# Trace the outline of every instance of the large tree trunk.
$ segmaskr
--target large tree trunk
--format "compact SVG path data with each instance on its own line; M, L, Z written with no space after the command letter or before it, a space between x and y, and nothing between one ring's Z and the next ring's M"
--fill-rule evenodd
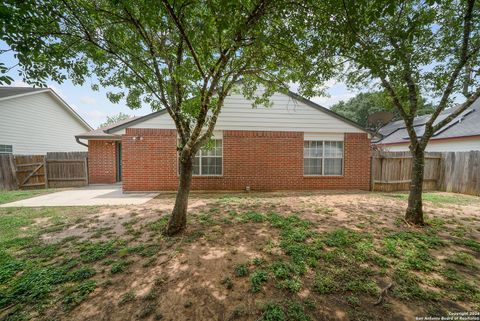
M410 223L417 225L424 225L423 212L422 195L424 176L424 150L418 147L410 152L412 152L412 176L409 195L408 201L408 205L405 216L405 220Z
M193 166L193 162L192 157L188 157L188 158L181 160L179 166L180 168L179 185L176 197L175 205L171 215L167 226L165 232L166 235L171 236L176 234L182 231L186 226L188 203L188 199L191 185Z

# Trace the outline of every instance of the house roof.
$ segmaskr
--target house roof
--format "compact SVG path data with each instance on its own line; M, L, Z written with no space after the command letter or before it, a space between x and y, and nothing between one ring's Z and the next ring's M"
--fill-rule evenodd
M3 86L1 87L0 88L0 100L5 98L9 98L9 97L22 95L35 93L40 92L44 92L50 90L47 88L41 88L21 87L13 87Z
M77 135L74 137L81 139L106 139L119 140L121 139L121 135L111 134L106 131L109 130L109 129L120 126L123 124L132 122L132 121L142 117L132 117L127 119L119 121L113 124L106 126L87 132Z
M342 116L299 95L293 92L287 91L287 96L298 101L302 102L307 105L338 119L355 127L370 134L374 133L366 129L360 125ZM112 133L139 123L163 114L167 112L165 109L159 111L151 113L141 117L137 117L134 119L127 121L123 123L119 123L105 130L106 133Z
M455 118L446 126L434 133L431 140L475 136L480 135L480 99L477 99L472 105ZM382 139L376 142L376 144L396 144L409 143L409 137L403 120L392 122L379 129L379 133L384 137ZM425 115L414 118L414 127L417 135L422 136L424 131L426 122L430 119L430 115ZM447 117L459 107L453 107L443 111L438 117L434 124L436 124Z
M79 114L58 95L55 91L50 88L40 88L24 87L20 87L0 86L0 101L4 101L7 100L35 94L44 93L48 93L64 108L86 128L91 130L92 128Z

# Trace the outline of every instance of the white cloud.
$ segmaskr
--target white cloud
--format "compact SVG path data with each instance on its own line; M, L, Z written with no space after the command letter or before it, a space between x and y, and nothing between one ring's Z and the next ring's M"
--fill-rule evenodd
M93 110L89 111L85 111L84 114L89 118L93 120L97 120L97 121L102 119L106 117L107 115L106 113L99 110Z
M330 79L325 83L323 87L327 94L323 96L316 96L309 98L314 102L320 105L328 108L342 100L345 101L351 99L359 93L348 88L345 83L339 81L335 79ZM299 88L299 83L292 83L289 85L291 91L298 92Z
M93 98L89 96L83 96L80 98L80 102L87 105L96 105L97 101Z
M320 96L312 97L310 100L322 106L330 108L332 106L340 101L346 101L356 96L356 93L352 92L347 92L349 93L338 94L340 95Z
M15 80L15 82L14 80L10 86L17 87L31 87L30 85L25 82L24 82L20 80Z

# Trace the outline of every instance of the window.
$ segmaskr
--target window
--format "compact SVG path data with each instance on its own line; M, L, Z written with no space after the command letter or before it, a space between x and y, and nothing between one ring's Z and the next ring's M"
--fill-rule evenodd
M322 175L326 176L330 175L334 175L338 176L343 174L343 141L304 141L304 175Z
M223 152L222 139L213 139L211 144L207 147L203 147L197 154L194 159L193 170L193 175L202 176L218 176L222 175L223 171Z
M13 153L13 149L12 145L4 145L0 144L0 154L11 154Z

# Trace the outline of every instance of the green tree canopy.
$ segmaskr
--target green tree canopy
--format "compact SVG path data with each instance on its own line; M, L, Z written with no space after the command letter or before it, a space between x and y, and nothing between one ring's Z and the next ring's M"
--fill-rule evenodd
M401 119L401 114L393 105L387 94L380 91L370 92L360 93L346 101L341 101L331 107L332 111L336 112L366 128L372 128L372 125L367 122L369 116L376 112L387 111L393 113L393 120L397 120ZM422 103L417 114L420 115L428 114L434 111L431 103Z
M103 123L99 125L99 128L106 127L110 125L114 124L120 121L129 119L131 116L127 114L121 112L119 113L111 116L107 116L107 120Z

